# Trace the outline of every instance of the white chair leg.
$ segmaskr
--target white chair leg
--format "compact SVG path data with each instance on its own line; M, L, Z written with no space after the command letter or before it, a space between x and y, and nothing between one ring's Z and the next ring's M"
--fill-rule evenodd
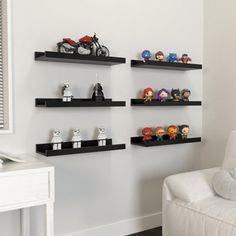
M46 204L46 236L54 236L54 205L53 203L50 203Z
M25 209L21 209L20 211L21 227L21 236L30 236L30 208L23 208Z

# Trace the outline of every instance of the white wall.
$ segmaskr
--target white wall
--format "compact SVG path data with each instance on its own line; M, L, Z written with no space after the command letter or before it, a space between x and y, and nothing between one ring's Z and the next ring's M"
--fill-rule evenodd
M227 137L232 129L236 129L235 89L236 85L235 75L236 73L235 45L236 39L235 27L236 13L236 2L232 0L226 2L218 0L209 0L204 2L204 13L205 17L204 34L204 67L205 65L203 82L204 94L204 101L205 103L203 115L203 134L206 141L202 154L201 165L203 167L208 167L220 165L222 162Z
M121 221L113 235L127 234L137 230L160 225L161 199L161 191L163 178L168 175L196 168L199 163L199 150L202 144L196 144L156 147L146 149L129 145L130 137L137 135L140 127L187 123L192 127L192 136L201 136L202 112L201 107L151 108L131 108L128 101L131 97L135 98L142 89L149 86L158 89L165 87L190 88L192 92L191 100L202 100L202 71L183 72L140 69L131 69L128 61L137 57L137 53L147 48L154 52L160 50L167 52L188 52L195 63L202 63L203 13L203 2L198 0L151 0L147 1L135 0L102 0L98 1L72 0L65 1L51 0L34 1L30 0L19 1L13 0L13 10L14 96L15 131L14 135L0 136L0 148L6 151L35 153L35 143L48 142L51 128L61 128L65 140L69 138L68 130L79 126L85 139L93 138L96 126L105 126L116 143L127 143L127 150L50 158L42 158L56 166L55 235L59 236ZM37 50L54 50L56 42L67 36L75 39L86 34L92 34L96 31L102 43L108 46L113 56L125 56L128 64L110 67L42 62L34 62L33 52ZM34 107L34 98L39 97L56 97L61 84L66 81L71 83L75 97L89 97L91 88L95 82L101 82L106 96L118 100L127 100L127 108L81 109L46 109ZM0 215L0 233L5 236L18 236L18 213L6 213ZM42 209L33 212L34 236L42 236ZM86 235L94 236L96 231L89 231ZM104 232L99 235L112 235ZM9 221L15 228L9 227ZM110 225L114 231L116 225Z

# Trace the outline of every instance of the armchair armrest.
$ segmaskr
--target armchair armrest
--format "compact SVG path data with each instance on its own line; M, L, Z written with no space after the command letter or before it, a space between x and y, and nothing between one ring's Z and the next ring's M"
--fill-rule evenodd
M214 188L213 190L212 183L212 179L215 174L219 169L220 171L220 167L216 167L216 168L207 169L189 172L170 176L165 179L163 187L163 195L164 201L168 200L172 200L175 198L177 198L188 203L193 202L199 201L204 199L215 195Z

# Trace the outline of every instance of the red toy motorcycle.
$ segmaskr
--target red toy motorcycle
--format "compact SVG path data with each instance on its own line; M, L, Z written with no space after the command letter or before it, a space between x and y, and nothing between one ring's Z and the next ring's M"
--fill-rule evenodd
M96 56L109 56L109 52L108 48L102 45L98 42L98 38L96 36L96 32L93 37L87 36L87 35L79 39L79 42L75 42L75 41L69 38L64 38L62 42L57 43L58 51L58 52L65 53L77 53L81 55L92 55L94 52ZM96 47L96 51L95 49Z

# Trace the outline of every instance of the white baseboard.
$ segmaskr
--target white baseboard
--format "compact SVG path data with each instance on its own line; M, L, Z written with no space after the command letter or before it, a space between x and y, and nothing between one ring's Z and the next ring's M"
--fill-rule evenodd
M140 217L124 220L117 222L88 229L77 232L71 233L63 236L124 236L142 231L161 226L161 220L162 216L161 212L157 212L157 213Z

